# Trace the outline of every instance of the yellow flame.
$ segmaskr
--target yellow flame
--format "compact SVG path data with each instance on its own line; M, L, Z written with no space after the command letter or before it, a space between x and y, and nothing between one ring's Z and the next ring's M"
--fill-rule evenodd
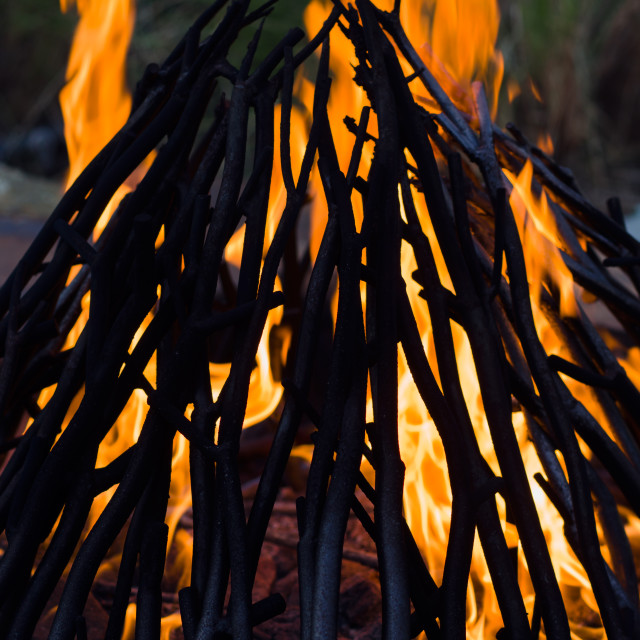
M497 4L491 0L448 2L433 0L404 0L401 4L401 21L411 40L420 49L423 59L458 107L473 118L470 84L480 78L488 88L494 114L502 73L502 58L494 48L499 19ZM447 547L452 506L452 497L443 446L434 424L417 391L402 351L399 360L399 433L402 458L406 466L404 493L405 517L435 580L441 581ZM533 165L528 161L518 176L505 172L513 188L510 201L526 253L526 268L531 287L536 326L547 351L572 359L540 309L540 297L544 287L559 296L561 313L566 316L577 313L573 281L559 251L567 248L557 227L546 192L533 193ZM586 575L564 536L562 519L534 479L535 473L544 473L521 414L514 414L513 422L544 533L552 556L552 562L570 615L573 638L603 637L602 627L590 628L580 623L581 611L590 610L594 620L598 620L597 607ZM330 117L340 165L347 167L353 136L338 125L345 115L357 115L366 96L353 83L353 51L340 32L331 35L331 66L336 98L330 102ZM492 638L502 628L502 619L482 550L477 539L473 552L467 599L467 638ZM452 331L463 392L482 454L496 474L500 473L485 415L471 350L465 332L452 322ZM409 275L417 268L412 251L402 249L402 270L426 355L437 377L438 373L431 321L418 284ZM515 527L507 522L505 504L497 501L507 544L518 551L518 577L527 610L531 616L535 596ZM442 286L453 289L423 197L412 185L414 201L424 233L429 237ZM308 33L315 33L332 6L328 1L313 0L304 14ZM605 418L593 393L581 384L566 380L575 396L586 404L597 419ZM369 149L360 167L360 175L366 176L372 155ZM520 89L513 82L508 88L512 100ZM312 107L310 94L301 98L308 111ZM391 10L393 2L376 3L383 10ZM371 420L372 410L370 395L366 414ZM359 197L353 197L354 210L358 213ZM295 454L303 456L309 452L300 447ZM315 212L321 219L327 212Z
M566 246L559 232L544 189L539 197L532 191L533 177L533 165L528 158L517 178L505 168L504 173L513 187L510 199L510 204L515 217L525 253L525 260L532 299L535 306L539 308L540 294L545 281L551 281L560 291L560 310L562 315L575 315L577 311L572 275L563 260L558 247L562 248Z
M135 20L135 0L75 0L80 19L75 31L66 72L66 84L60 93L59 98L64 121L65 137L69 159L69 170L65 187L71 185L87 165L126 122L131 108L131 96L126 84L126 59ZM105 209L94 230L94 238L98 237L124 195L134 189L155 157L153 153L127 179L118 189ZM74 0L60 0L62 12L68 10Z
M65 125L65 133L70 165L67 187L73 182L84 168L121 127L127 119L131 105L131 98L126 85L126 58L135 18L135 8L133 0L112 0L108 2L97 0L78 0L76 4L80 19L74 35L66 75L67 83L60 93L60 99ZM61 0L61 9L66 12L74 0Z
M133 2L129 0L77 0L81 20L74 41L67 76L69 83L61 95L71 164L69 182L124 123L131 105L124 83L125 58L133 23ZM456 105L473 118L471 82L484 81L494 114L503 71L502 57L495 48L499 19L497 0L402 0L400 17L407 34ZM406 465L404 505L407 521L436 581L441 581L448 542L452 496L443 446L434 424L417 391L403 352L399 355L399 417L401 454ZM533 166L527 161L518 176L504 171L512 187L510 202L527 255L526 263L538 331L547 349L566 356L539 306L543 286L559 290L561 311L565 316L577 313L572 278L557 247L564 247L545 193L533 194ZM542 471L521 414L515 414L513 421L543 529L565 600L598 613L588 579L567 543L558 514L532 477ZM365 93L353 81L355 58L352 46L338 29L331 32L331 67L334 80L328 110L340 166L346 172L354 138L341 123L345 115L357 116L368 102ZM177 563L167 570L177 590L188 584L193 540L178 523L190 503L187 441L179 434L174 439L171 493L166 519L169 529L169 545ZM467 594L467 638L492 638L503 625L486 562L476 539ZM272 415L283 392L270 366L269 334L281 321L282 309L270 311L251 378L245 427ZM500 473L488 429L469 341L461 327L451 323L463 393L483 456L496 473ZM136 441L147 410L146 394L135 392L100 448L98 465L107 464ZM416 268L414 254L403 245L402 270L427 359L438 377L433 332L427 306L419 296L421 287L409 276ZM292 114L291 152L294 176L300 168L313 100L313 85L299 73L295 83L299 107ZM279 106L276 110L276 142L264 251L268 248L286 200L278 152ZM507 543L518 550L518 576L528 612L532 612L534 595L515 528L506 519L506 506L498 499L498 507ZM441 282L453 293L453 287L422 195L412 186L418 217L432 248ZM311 202L310 243L313 258L317 252L327 213L320 197ZM329 0L312 0L303 16L308 32L315 33L333 6ZM212 391L216 398L229 374L229 364L210 364ZM238 230L224 253L228 263L240 265L244 230ZM589 629L571 619L574 638L604 638L601 628ZM123 638L133 638L135 631L135 604L129 604ZM373 153L373 144L365 145L358 173L366 177ZM176 613L162 619L163 640L181 623ZM98 495L88 525L94 523L113 491ZM65 345L72 347L89 312L87 295L81 319ZM625 366L631 377L640 369L640 350L636 349ZM316 169L310 178L310 195L323 192ZM362 219L362 199L355 194L352 201L358 227ZM640 540L640 522L629 515L628 532ZM144 374L153 383L155 379L155 362L150 362ZM372 114L368 132L377 136L377 121ZM308 446L295 449L296 456L307 458ZM52 388L43 391L41 405L54 393ZM377 3L382 9L391 10L392 0ZM118 558L110 557L103 566L117 566ZM510 101L516 96L516 86L508 85ZM286 358L288 343L286 335L280 357ZM583 393L591 411L595 399ZM150 316L139 330L135 343L150 320ZM372 415L370 394L366 414ZM60 0L63 11L68 8L66 0ZM76 410L78 398L68 415ZM109 207L119 201L120 192Z
M500 18L497 0L452 0L448 2L435 0L406 0L400 4L400 16L402 24L410 40L419 50L427 66L455 103L469 114L473 112L471 98L471 84L478 79L484 83L493 117L496 113L499 90L503 79L504 61L501 52L495 48Z
M135 634L136 605L135 603L134 603L129 603L126 610L124 627L122 635L122 640L134 640Z
M131 98L125 83L126 56L135 18L134 0L83 0L76 2L80 20L75 33L67 73L68 82L60 95L70 162L67 186L73 182L88 163L125 123L131 107ZM182 517L191 506L188 443L182 435L176 433L173 446L171 486L166 518L169 529L167 552L175 559L168 572L177 590L190 584L192 541L190 534L178 526ZM269 312L256 357L256 366L251 375L248 401L244 426L255 424L271 415L280 401L283 389L275 379L270 364L269 335L282 319L282 308L277 308ZM99 448L97 466L105 466L137 442L148 408L147 395L137 388ZM272 239L286 197L280 167L276 161L270 196L265 253ZM152 155L114 195L97 226L95 236L99 234L123 196L135 187L152 159ZM213 398L217 398L230 371L230 365L209 363ZM67 338L65 348L74 346L89 315L90 294L86 294L82 302L82 313ZM87 523L87 531L92 527L115 492L113 487L95 498ZM229 245L226 256L230 263L239 266L242 242L242 229ZM179 614L172 614L162 619L161 638L168 639L171 631L180 625ZM123 638L133 638L135 631L135 603L128 606ZM291 137L299 142L292 145L294 167L300 164L304 148L302 134ZM114 549L114 555L107 557L100 568L100 573L118 568L120 554ZM281 328L279 357L284 361L288 349L289 335ZM151 384L155 384L156 359L154 355L143 372ZM131 352L154 316L151 312L139 328L130 347ZM79 405L81 395L73 401L63 425L64 429ZM297 113L291 130L302 133L305 126ZM45 404L55 392L55 386L44 390L39 401ZM61 0L62 11L70 8L65 0ZM156 245L163 243L162 232ZM186 413L190 418L192 405Z

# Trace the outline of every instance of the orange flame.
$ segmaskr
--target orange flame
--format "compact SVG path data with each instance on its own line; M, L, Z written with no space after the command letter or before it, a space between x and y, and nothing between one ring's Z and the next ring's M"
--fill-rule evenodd
M539 198L532 191L533 167L531 161L527 160L520 174L516 177L507 170L503 170L513 187L510 203L516 219L525 252L525 260L531 289L532 303L538 308L541 289L545 280L550 280L559 288L561 299L560 307L562 315L575 315L576 311L572 277L562 258L558 247L563 248L565 244L557 229L554 217L549 207L549 202L544 190Z
M554 151L554 144L550 134L546 133L547 134L540 134L539 139L538 137L537 145L542 151L548 155L553 155Z
M74 181L88 163L125 123L131 109L131 97L125 83L126 57L135 19L135 3L131 0L114 0L107 2L96 0L78 0L77 7L81 18L75 34L67 71L68 83L60 94L70 163L68 186ZM181 517L191 506L188 444L180 433L174 438L170 495L166 518L169 527L168 546L177 560L170 569L169 581L179 590L190 583L192 539L186 530L177 528ZM271 328L281 322L282 308L276 308L269 312L250 381L249 396L244 425L251 426L273 414L282 396L283 389L274 379L270 366L269 337ZM116 422L99 447L97 466L107 465L137 441L148 409L147 396L142 390L136 389ZM275 232L277 217L283 206L285 194L280 168L275 166L270 197L266 248ZM97 227L98 235L124 195L135 187L151 162L151 157L118 190L107 207ZM215 400L229 374L230 365L210 363L212 391ZM96 497L88 519L86 531L91 528L116 490L116 486ZM86 294L79 320L68 336L65 348L73 346L88 318L90 295ZM240 230L229 245L226 256L230 263L239 266L243 230ZM161 620L161 638L168 640L172 630L180 626L179 614L171 614ZM133 638L135 633L135 603L128 606L123 638ZM156 359L154 355L143 372L148 381L155 382ZM116 556L106 558L99 571L107 572L118 566L119 558L116 551ZM130 348L131 352L152 318L151 313L138 330ZM46 404L55 390L55 386L43 391L40 401ZM76 399L67 416L63 428L67 425L80 400ZM300 161L305 147L292 148L293 156ZM282 358L286 357L288 338L283 334ZM64 12L69 8L65 0L61 0L61 7Z
M477 79L484 82L494 118L496 112L498 94L502 80L504 64L502 54L495 49L500 17L497 0L458 0L449 2L437 1L411 0L401 4L401 20L410 40L417 44L424 42L422 50L424 61L453 100L467 105L471 92L471 83Z
M529 86L532 93L535 99L540 103L544 103L544 101L542 97L542 95L538 87L535 83L532 78L529 78Z
M494 49L499 19L497 3L492 0L475 0L451 2L432 0L404 0L400 5L400 20L412 43L421 47L422 58L456 105L473 120L474 111L470 85L479 78L484 82L495 114L502 73L502 56ZM452 497L443 445L436 428L419 395L402 351L399 360L398 412L401 454L406 467L404 491L404 514L434 579L442 580L452 509ZM541 309L540 298L544 288L559 293L561 314L574 316L577 312L573 280L560 251L566 248L545 192L534 193L532 163L526 163L518 176L504 172L512 187L510 201L526 253L526 263L537 329L547 351L570 359ZM542 469L522 414L514 414L513 422L544 533L569 612L573 638L604 638L602 627L589 628L580 623L581 614L596 620L599 612L586 573L567 542L561 517L533 478ZM331 66L335 91L328 106L340 165L344 168L348 165L352 136L339 124L345 115L356 115L367 102L364 93L352 82L354 53L340 32L331 33ZM484 555L476 537L467 596L467 638L493 638L504 624ZM474 361L466 333L452 322L452 330L463 393L482 454L496 474L500 474L482 402ZM434 339L428 310L419 296L420 286L410 277L417 267L412 251L402 251L402 271L427 358L437 376ZM517 550L519 583L530 616L535 596L515 527L507 521L505 503L498 499L499 512L508 545ZM433 250L442 285L454 291L424 200L413 186L414 201L422 228ZM312 0L304 14L308 33L316 32L332 6L328 1ZM607 424L596 397L581 384L566 380L574 396L584 402L602 424ZM366 149L360 168L361 175L367 175L372 149ZM391 10L393 2L376 3L382 9ZM303 95L301 101L310 110L311 97ZM359 212L360 198L353 196L354 211ZM510 86L510 99L516 97L516 86ZM372 418L370 397L367 420ZM368 130L375 135L375 120ZM314 211L321 219L327 212ZM425 102L430 97L417 95Z
M507 84L507 88L508 100L510 104L521 94L521 89L519 83L513 79L510 79Z
M125 58L134 19L133 0L76 0L81 20L75 36L67 76L69 83L61 95L70 160L69 183L124 123L131 105L124 83ZM410 40L420 48L424 60L457 106L473 117L472 82L484 81L494 115L503 72L503 58L495 48L499 19L497 0L402 0L400 18ZM402 352L399 359L399 409L400 447L406 467L404 505L406 518L434 578L441 581L448 542L452 497L443 446L433 422L418 393ZM538 307L543 286L559 290L562 314L576 314L573 281L557 247L564 247L545 193L532 191L533 167L528 161L518 176L504 172L512 187L510 201L527 254L526 262L538 330L548 349L554 334ZM584 571L566 542L561 518L532 478L541 468L521 414L515 414L514 425L557 576L567 599L573 597L597 616L597 607ZM328 109L340 166L347 171L353 140L341 123L345 115L357 115L368 102L364 91L352 81L355 59L352 47L339 30L332 30L330 66L334 77ZM172 581L180 587L188 585L192 540L177 524L191 504L187 444L181 435L175 436L171 494L167 516L170 542L180 559ZM503 625L482 549L475 543L467 599L467 638L491 638ZM470 346L464 331L455 324L452 329L463 392L484 458L498 475L499 471L489 432ZM281 321L281 309L270 311L251 380L245 427L271 415L280 400L283 389L273 377L269 361L268 340L270 329ZM106 465L136 441L147 410L147 397L139 389L132 397L100 449L98 465ZM417 268L412 252L402 251L402 270L427 357L437 375L434 338L428 311L420 296L420 287L409 275ZM292 114L292 165L300 165L314 89L302 75L297 80L297 98L303 107ZM441 283L454 291L424 200L412 185L418 216L433 250ZM507 522L505 504L498 507L508 544L518 551L518 571L526 606L531 614L534 595L515 528ZM286 196L276 148L271 188L265 247L269 245ZM333 6L329 0L312 0L303 14L308 32L315 33ZM316 255L327 214L319 198L312 203L310 239L312 257ZM240 228L224 253L230 264L240 265L244 230ZM216 397L229 373L228 365L210 365L213 392ZM575 638L604 638L601 629L587 630L573 623ZM89 524L94 522L111 495L107 491L96 499ZM135 634L135 604L128 608L124 638ZM374 148L367 144L361 157L360 174L366 176ZM180 623L175 613L162 621L163 639ZM362 219L362 198L354 196L352 202L358 226ZM311 174L310 193L322 191L317 173ZM144 374L153 382L156 365L151 361ZM369 133L377 135L375 116L369 123ZM392 1L378 2L381 9L391 10ZM640 538L640 525L631 520L636 536ZM86 310L79 322L85 322L89 299L85 299ZM69 335L69 346L75 342L77 334ZM280 111L276 109L276 136ZM61 0L63 10L68 9L66 0Z
M125 122L130 110L131 98L125 83L126 73L126 58L135 18L135 6L133 0L115 0L107 3L96 0L76 0L80 21L75 32L66 73L67 83L59 95L65 124L65 133L70 165L67 186L71 184L89 162L115 134ZM61 8L64 13L68 10L74 0L60 0Z

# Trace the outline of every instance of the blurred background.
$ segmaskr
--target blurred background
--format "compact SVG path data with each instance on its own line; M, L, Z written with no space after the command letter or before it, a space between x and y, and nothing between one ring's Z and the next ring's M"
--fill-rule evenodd
M640 208L640 128L634 123L640 100L640 0L500 0L502 18L498 45L505 57L505 75L497 123L513 122L534 142L549 134L557 161L571 168L584 192L601 208L611 194L621 197L626 214ZM59 195L67 163L57 96L64 82L65 66L77 17L74 8L62 15L57 0L22 0L0 3L0 171L0 216L42 217L48 214ZM129 60L129 83L131 87L149 62L162 61L201 10L210 4L208 0L138 0L137 20ZM264 48L273 44L292 26L300 23L305 1L281 0L265 28Z

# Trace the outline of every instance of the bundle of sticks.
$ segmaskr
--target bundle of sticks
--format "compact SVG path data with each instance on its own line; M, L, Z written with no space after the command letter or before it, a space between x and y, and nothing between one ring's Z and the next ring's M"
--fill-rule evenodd
M464 638L470 560L477 532L500 608L506 638L570 638L568 616L538 517L513 425L513 411L522 412L544 472L535 478L562 516L566 538L587 574L609 638L638 638L640 622L635 564L618 505L640 515L639 392L586 312L561 315L560 293L550 280L541 288L541 308L570 353L570 359L545 352L536 331L522 245L503 168L517 173L530 161L536 188L545 187L563 244L563 259L577 286L600 299L632 345L638 341L640 244L627 234L616 200L607 216L582 197L570 175L513 129L508 135L492 123L482 87L474 84L474 118L458 109L429 72L401 28L397 9L384 13L367 0L345 7L338 1L320 31L307 44L295 28L261 61L254 60L259 28L238 69L229 62L228 50L240 33L268 15L273 1L250 13L247 0L218 1L201 16L162 66L152 66L138 86L130 119L71 186L0 292L0 401L3 466L0 476L0 526L6 537L0 565L1 636L28 639L62 575L66 581L49 634L54 640L87 635L82 612L101 563L117 537L126 531L106 637L120 638L131 591L137 592L136 638L159 638L168 529L165 523L176 432L188 439L194 534L191 583L179 593L184 638L252 637L252 626L281 612L286 603L277 595L252 603L251 592L268 523L301 421L310 419L316 427L305 495L298 500L301 638L336 638L342 547L348 517L353 510L375 542L378 556L384 638ZM451 526L443 576L432 576L402 515L404 467L398 440L398 358L401 350L444 447L452 496ZM292 336L278 423L247 520L237 460L251 377L268 313L281 305ZM354 119L330 123L326 105L331 94L329 34L339 28L352 42L359 63L355 75L371 103ZM463 395L452 335L452 320L468 335L500 475L483 459ZM292 170L290 139L295 70L317 53L314 104L298 176ZM146 393L149 408L137 441L105 466L97 466L98 450L135 390ZM298 219L306 213L310 172L321 176L327 218L315 260L299 247ZM535 594L534 614L528 616L496 505L497 493L506 501L509 520L517 531ZM158 154L136 189L124 198L97 239L91 233L117 188L155 148ZM270 245L264 239L275 146L287 196ZM445 288L415 204L423 198L453 286ZM218 395L211 390L210 355L221 342L228 343L229 373ZM608 421L607 430L570 391L569 377L593 388ZM415 304L427 305L437 353L427 356L415 318ZM346 125L354 140L348 169L339 165L332 134ZM234 275L224 256L238 227L244 226L241 263ZM333 294L338 298L330 351L317 347ZM323 358L329 371L320 401L309 393L315 372ZM413 97L409 83L420 82L440 109L433 114ZM116 491L94 523L87 522L95 497L113 486ZM364 145L375 146L368 175L357 175ZM418 270L407 275L401 268L401 252L412 251ZM274 108L281 102L280 146L274 145ZM410 277L423 287L418 303L406 295ZM78 328L87 291L91 293L87 321ZM374 484L361 471L363 455L374 470ZM362 201L363 223L357 225L352 202ZM230 98L218 100L217 85L231 85ZM378 121L376 136L366 129L372 109ZM372 398L373 418L367 420L367 389ZM219 22L209 36L202 32L215 17ZM40 392L57 385L45 405ZM408 78L399 59L414 70ZM146 370L155 356L154 377Z

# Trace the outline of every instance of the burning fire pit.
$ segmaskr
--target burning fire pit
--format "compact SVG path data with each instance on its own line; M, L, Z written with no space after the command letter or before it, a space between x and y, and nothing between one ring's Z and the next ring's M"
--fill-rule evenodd
M379 579L382 618L362 607L359 637L410 638L637 638L640 632L635 561L640 542L639 243L628 234L616 200L605 215L582 197L570 174L513 128L506 134L491 121L496 98L476 78L502 75L493 48L497 23L487 30L489 48L470 64L448 65L435 46L421 51L420 2L311 4L306 14L310 41L296 28L262 60L255 59L259 28L238 68L229 63L229 47L269 13L272 1L250 13L247 1L218 1L200 17L162 66L151 66L137 87L128 121L78 175L0 293L2 469L0 476L0 521L3 533L0 567L0 636L10 638L51 637L227 638L282 637L284 627L268 626L288 605L301 638L332 638L343 632L339 612L347 559L366 567L366 580ZM261 578L276 544L296 550L298 593L289 581L286 600ZM278 513L292 517L295 496L297 533L272 528ZM96 597L108 614L101 627L88 614Z

